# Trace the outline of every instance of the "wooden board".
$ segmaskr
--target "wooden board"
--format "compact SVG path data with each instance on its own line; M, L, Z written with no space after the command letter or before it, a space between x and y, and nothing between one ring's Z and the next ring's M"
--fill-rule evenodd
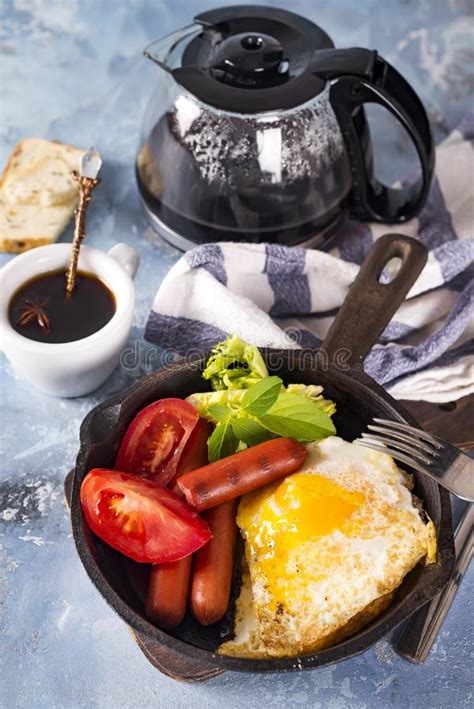
M404 400L400 402L417 420L425 430L446 440L466 452L474 449L474 395L470 395L456 401L443 404L435 404L423 401L410 401Z

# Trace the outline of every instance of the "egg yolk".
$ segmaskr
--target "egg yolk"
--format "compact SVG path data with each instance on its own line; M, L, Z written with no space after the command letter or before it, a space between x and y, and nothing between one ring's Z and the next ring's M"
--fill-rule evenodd
M268 589L272 592L276 603L277 588L283 586L283 581L288 572L286 567L291 551L306 542L330 535L334 530L339 530L343 533L349 519L365 500L364 495L359 492L353 492L320 475L311 473L297 473L258 492L245 496L240 503L238 518L238 524L244 532L247 540L247 552L258 559L258 564L266 576Z

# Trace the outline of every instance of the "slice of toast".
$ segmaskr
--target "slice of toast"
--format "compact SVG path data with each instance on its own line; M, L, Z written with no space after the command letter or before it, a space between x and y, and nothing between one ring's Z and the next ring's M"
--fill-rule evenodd
M71 176L72 170L79 170L80 160L85 151L59 142L35 138L28 138L19 142L12 151L0 181L0 250L15 253L19 253L38 246L55 242L69 222L78 201L78 188Z

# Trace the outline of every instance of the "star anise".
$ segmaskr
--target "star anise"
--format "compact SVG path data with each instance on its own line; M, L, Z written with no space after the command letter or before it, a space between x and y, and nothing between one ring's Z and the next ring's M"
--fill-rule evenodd
M44 307L49 298L42 301L26 299L24 300L24 304L20 308L20 314L16 324L19 326L25 326L31 322L36 321L40 328L47 334L49 334L51 330L51 324L50 319Z

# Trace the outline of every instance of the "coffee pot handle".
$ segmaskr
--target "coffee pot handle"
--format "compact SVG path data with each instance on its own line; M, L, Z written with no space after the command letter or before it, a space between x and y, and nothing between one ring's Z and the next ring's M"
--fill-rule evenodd
M360 221L399 223L406 221L416 216L425 203L430 187L434 169L434 150L431 132L426 112L418 96L405 79L387 62L374 51L359 48L322 50L315 52L312 64L312 72L330 82L330 101L339 123L350 161L352 176L352 198L350 210L351 216ZM372 173L372 165L366 158L360 130L360 112L364 103L376 103L388 109L407 131L417 152L421 168L419 174L413 183L396 188L387 187L377 180Z

